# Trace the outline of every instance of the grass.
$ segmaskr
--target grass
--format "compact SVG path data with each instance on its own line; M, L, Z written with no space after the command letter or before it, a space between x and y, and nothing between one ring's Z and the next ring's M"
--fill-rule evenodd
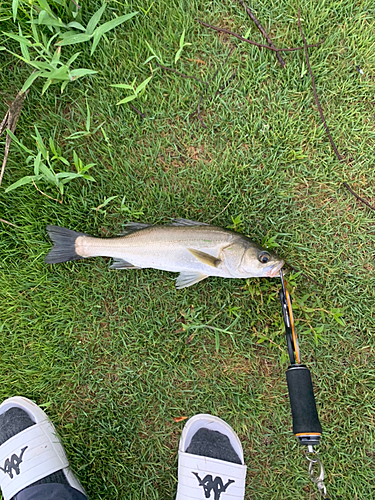
M224 280L213 277L185 290L175 291L173 274L153 270L109 272L107 258L50 266L42 262L50 247L44 226L56 224L102 236L116 235L128 220L165 224L173 217L184 217L228 226L239 215L243 231L258 242L276 236L278 253L324 286L323 290L299 275L294 278L293 295L303 358L312 371L324 436L321 449L330 497L346 499L374 497L374 398L375 394L374 213L355 200L340 184L344 180L374 205L374 142L373 101L375 61L374 8L370 1L301 1L303 29L310 44L326 36L325 43L309 51L321 102L338 149L351 162L337 163L319 118L302 52L284 55L288 65L283 70L273 55L201 27L195 18L244 34L252 27L250 38L264 42L237 2L162 1L143 5L145 11L103 37L91 59L89 45L80 45L79 65L99 72L68 85L63 95L53 84L41 97L42 82L34 84L25 103L15 135L33 150L34 124L46 140L51 136L72 161L74 150L85 164L97 163L90 171L96 181L75 180L66 186L63 205L40 195L31 184L5 195L5 188L30 171L24 154L13 144L0 193L0 216L18 227L0 223L0 350L0 399L21 393L42 405L55 422L74 468L92 499L173 499L176 491L177 444L184 422L175 423L173 418L207 411L220 416L233 426L242 440L248 470L246 499L315 499L314 489L307 477L307 465L292 433L282 353L284 347L277 279ZM301 45L295 2L271 0L250 4L278 47ZM1 115L31 72L23 63L2 52L0 79ZM143 63L151 54L146 41L168 66L205 80L219 70L206 93L210 98L236 70L236 76L219 96L203 101L202 114L207 130L192 116L205 85ZM143 121L127 104L115 106L125 93L111 84L142 82L153 74L144 94L131 102L147 116ZM136 2L110 1L102 22L140 9ZM69 140L69 135L85 130L88 103L92 130L104 123L95 133ZM176 66L174 60L184 28L186 46ZM82 14L88 18L102 5L92 1ZM338 309L342 314L343 325L329 313ZM117 196L104 207L96 209L111 196ZM222 65L233 43L237 47ZM11 20L2 23L11 30Z

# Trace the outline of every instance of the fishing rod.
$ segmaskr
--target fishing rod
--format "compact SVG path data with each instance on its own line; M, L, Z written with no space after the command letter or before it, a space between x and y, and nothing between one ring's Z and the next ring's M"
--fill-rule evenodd
M286 372L287 383L292 415L293 425L293 432L301 446L306 446L305 456L309 462L308 470L310 479L317 487L321 499L328 500L326 487L324 483L325 473L323 465L314 447L319 445L322 432L322 428L318 416L310 371L306 366L301 363L300 351L294 323L291 298L286 286L282 270L280 270L280 275L282 286L279 294L282 307L290 365Z

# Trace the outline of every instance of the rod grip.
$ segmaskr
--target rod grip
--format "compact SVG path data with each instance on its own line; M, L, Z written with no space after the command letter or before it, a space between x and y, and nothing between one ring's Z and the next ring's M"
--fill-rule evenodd
M286 372L287 382L293 422L293 432L299 440L300 444L307 445L314 445L319 444L319 440L322 432L322 428L318 417L312 383L311 375L309 369L303 365L292 365Z

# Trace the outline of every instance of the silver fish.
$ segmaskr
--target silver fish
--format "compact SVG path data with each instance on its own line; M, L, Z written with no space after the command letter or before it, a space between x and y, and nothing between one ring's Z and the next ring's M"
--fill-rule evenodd
M227 278L276 277L285 262L274 254L255 243L245 236L232 231L203 223L177 218L172 224L161 226L136 223L127 224L127 229L123 236L112 238L97 238L56 226L47 226L47 231L54 245L44 260L49 264L100 256L112 257L115 261L110 267L116 269L132 269L151 268L180 273L175 284L178 289L190 286L210 276L216 276Z

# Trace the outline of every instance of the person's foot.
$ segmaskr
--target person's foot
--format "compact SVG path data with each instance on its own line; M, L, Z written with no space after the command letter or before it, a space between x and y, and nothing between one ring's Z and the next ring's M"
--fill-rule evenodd
M189 419L183 430L179 445L178 486L176 500L184 500L212 498L214 500L240 500L244 498L245 488L246 468L244 462L242 445L233 429L220 418L205 414L200 414Z
M59 491L72 493L71 499L86 500L87 497L82 487L71 471L63 448L52 424L45 413L34 403L26 398L20 397L14 397L6 400L0 405L0 484L4 500L28 498L47 496L52 490L55 494Z

